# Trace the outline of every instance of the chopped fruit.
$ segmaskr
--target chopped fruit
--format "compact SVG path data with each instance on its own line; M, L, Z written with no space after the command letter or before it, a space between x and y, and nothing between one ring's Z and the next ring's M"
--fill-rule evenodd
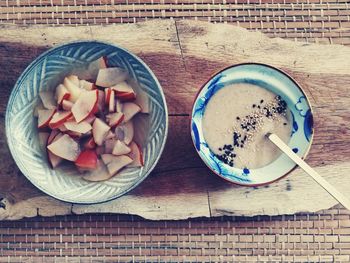
M81 152L75 162L76 165L81 168L88 169L94 169L98 166L97 165L98 158L94 150L85 150Z
M60 126L72 116L72 113L69 111L57 111L52 117L52 118L49 123L49 127L52 129L58 128Z
M69 130L64 126L66 125L63 124L61 125L57 128L57 129L61 131L61 132L65 132Z
M74 104L70 101L68 100L63 100L62 102L62 106L63 110L67 111L71 111L72 108Z
M88 138L86 142L84 144L84 148L89 149L94 149L96 146L96 144L93 138L94 137L89 137L91 138Z
M98 90L98 109L101 113L103 111L105 104L104 105L105 101L105 92L100 90Z
M75 75L70 75L66 77L75 85L79 87L80 83L79 78Z
M119 140L117 140L114 146L112 153L114 155L123 155L127 154L131 152L131 148L130 148L123 142Z
M107 88L115 85L126 80L128 76L128 75L127 71L121 68L105 68L99 70L96 81L96 85Z
M107 169L110 174L111 175L115 175L119 170L132 163L133 161L130 157L125 155L120 155L122 156L114 156L112 161L107 164Z
M109 105L109 103L111 95L112 89L110 88L106 88L105 91L105 104L108 105Z
M67 77L66 76L63 83L66 88L70 94L70 99L68 99L74 103L75 102L76 102L83 90L79 88L79 86L75 84Z
M47 126L48 126L54 115L56 111L55 109L50 109L48 110L38 110L38 128L43 128Z
M58 166L63 160L62 158L54 154L49 150L47 148L47 153L48 159L52 168L54 168ZM56 141L64 135L62 133L58 133L54 134L51 133L49 138L50 138L52 134L53 137L51 139L51 141L48 140L48 144L53 142Z
M45 149L48 141L48 139L50 135L50 133L46 132L39 132L39 144L42 149Z
M127 166L129 167L137 167L144 166L144 162L142 152L140 147L135 142L131 142L129 146L131 150L131 152L127 155L134 161Z
M123 107L123 103L118 99L116 99L116 112L122 112Z
M87 79L91 79L94 81L96 80L98 73L100 69L107 68L107 59L106 57L102 57L90 63L88 67L88 77L85 78Z
M127 122L135 115L141 110L140 106L136 104L131 102L126 102L128 103L124 103L123 108L124 118L124 122Z
M105 140L111 139L115 138L115 134L110 130L106 137L105 136Z
M99 161L98 160L97 168L89 173L83 176L82 178L87 181L93 182L104 181L109 179L113 176L111 175L110 175L107 169L107 167L103 162Z
M54 97L52 92L48 91L43 91L39 92L39 95L43 104L46 109L55 109L56 107L56 102L54 101Z
M70 122L65 122L64 125L68 130L79 133L84 134L91 130L92 128L91 124L85 121L78 123L74 121L68 121Z
M128 121L130 122L127 122L122 125L117 126L115 130L116 138L120 140L125 142L127 145L132 141L134 134L133 122L132 121Z
M96 89L96 87L94 83L84 80L80 80L79 83L79 87L83 89L88 90L88 91Z
M57 134L61 133L57 130L52 130L48 138L47 143L47 144L51 144L51 143L55 138L57 135Z
M75 119L78 123L80 122L89 116L94 110L98 100L98 92L94 90L92 91L87 91L81 94L75 103L72 108L72 112Z
M134 90L133 89L127 82L123 81L124 82L121 82L116 85L112 85L111 88L111 89L115 90L117 96L119 96L121 94L125 96L125 94L135 94Z
M70 97L70 94L67 89L63 84L59 84L56 89L56 91L55 96L57 100L57 104L61 105L64 100L68 101Z
M104 164L106 164L106 165L113 161L113 160L115 156L112 154L103 154L102 153L101 158Z
M129 78L127 70L120 68L108 68L106 57L102 57L86 65L81 65L71 70L71 75L66 76L53 92L49 91L43 91L39 93L41 101L33 110L34 117L38 117L38 128L45 128L45 132L39 132L39 138L40 146L46 151L51 168L57 167L64 160L74 162L77 171L83 174L82 178L88 181L100 181L109 179L125 167L138 167L143 166L142 152L136 143L132 142L134 135L133 117L139 112L149 113L149 98L147 93L143 92L136 80Z
M93 116L89 116L83 121L86 122L92 124L96 118L94 115Z
M96 118L93 124L93 130L92 130L94 141L95 141L97 145L102 145L104 140L108 133L110 129L110 127L104 122L99 118Z
M140 90L140 91L137 92L137 94L136 98L135 103L140 106L141 110L141 113L149 113L149 98L146 92Z
M115 110L115 94L113 90L111 90L110 94L108 108L109 106L109 112L114 112Z
M115 127L119 125L124 119L124 114L120 112L115 112L117 113L109 114L108 117L108 122L110 127Z
M47 146L48 150L50 150L55 155L67 160L71 161L75 161L78 157L80 153L80 148L78 143L68 135L64 133L64 135Z
M105 140L104 146L105 144L104 152L107 154L111 154L113 150L115 143L116 142L114 138L109 139Z
M42 103L39 103L34 109L33 113L34 117L38 117L38 111L41 110L45 110L45 109Z

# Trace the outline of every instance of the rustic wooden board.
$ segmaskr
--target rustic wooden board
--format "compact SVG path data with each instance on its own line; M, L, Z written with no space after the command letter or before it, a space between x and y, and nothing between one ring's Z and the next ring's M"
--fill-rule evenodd
M28 27L2 26L0 38L0 82L2 94L0 98L0 150L1 156L0 171L0 194L2 198L0 212L0 219L13 219L34 216L38 214L47 216L61 214L97 212L129 213L152 219L177 219L201 216L236 215L271 215L318 211L336 205L335 201L299 169L280 181L264 187L252 188L234 186L213 175L200 160L192 145L189 129L189 115L194 97L198 89L212 74L229 65L244 62L258 62L267 63L287 71L302 85L309 96L315 112L315 136L313 145L307 160L328 180L350 197L348 186L350 180L350 48L336 45L321 45L291 42L279 39L270 39L262 34L229 25L219 25L190 21L153 21L140 24L94 27ZM116 43L125 47L137 54L152 68L163 86L168 104L170 125L168 141L163 156L153 173L138 187L128 194L114 201L97 205L74 205L61 202L47 196L32 186L18 170L7 149L4 132L4 114L10 91L21 72L37 55L53 45L78 39L96 39Z

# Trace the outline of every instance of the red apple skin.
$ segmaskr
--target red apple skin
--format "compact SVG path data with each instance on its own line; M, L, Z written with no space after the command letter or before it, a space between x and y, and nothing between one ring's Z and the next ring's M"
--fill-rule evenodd
M116 123L112 124L111 123L111 128L113 128L117 126L123 122L124 118L124 113L121 117Z
M60 126L71 117L72 117L72 113L70 112L71 113L67 114L68 115L58 121L54 123L50 123L49 126L51 129L55 129L59 127Z
M94 169L97 167L97 163L98 159L95 151L91 150L84 150L84 151L80 153L80 154L74 164L80 168L89 169Z
M136 99L136 97L135 93L132 93L122 92L120 93L116 93L118 99L119 99L123 102L128 101L132 101Z
M144 161L142 151L140 146L136 143L135 143L138 148L139 152L139 156L141 165L144 166Z
M52 114L51 115L46 122L39 126L37 127L40 129L44 128L49 126L49 122L50 122L53 116L56 112L56 110L53 110Z
M106 92L106 97L105 101L106 105L109 105L109 102L111 94L112 89L111 88L107 88L105 92Z

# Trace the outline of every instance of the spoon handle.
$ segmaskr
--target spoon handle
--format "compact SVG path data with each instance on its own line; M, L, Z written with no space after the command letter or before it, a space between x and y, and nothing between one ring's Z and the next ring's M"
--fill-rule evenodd
M321 186L341 204L347 209L350 210L350 200L346 197L327 181L312 168L296 154L275 134L271 133L269 133L265 135L283 152L301 168L308 174Z

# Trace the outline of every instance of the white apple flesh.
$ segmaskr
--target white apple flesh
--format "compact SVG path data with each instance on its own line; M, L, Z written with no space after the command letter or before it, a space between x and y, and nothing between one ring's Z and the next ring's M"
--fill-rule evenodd
M95 141L97 145L102 145L104 141L105 137L106 137L110 129L110 127L103 121L99 118L96 118L93 124L93 128L92 130L94 141Z
M111 87L119 83L125 81L128 76L128 74L126 70L121 68L113 67L115 68L108 68L100 69L98 73L96 81L96 85L107 88L107 87Z
M144 165L144 162L142 153L141 149L135 142L131 142L129 146L131 150L131 151L128 155L132 160L133 158L133 162L128 165L128 167L140 167Z
M75 161L79 155L80 153L80 149L79 145L76 140L72 139L69 135L65 134L63 136L58 139L54 141L49 145L47 147L53 154L67 160L71 161Z
M63 100L61 105L63 110L67 111L71 111L72 108L74 104L70 101L68 100Z
M108 123L110 127L115 127L122 123L122 122L124 119L124 114L120 112L116 112L116 113L109 114L107 120L108 118Z
M69 100L74 103L75 102L77 101L80 95L84 90L79 88L79 86L75 84L67 77L64 80L63 84L66 88L70 94L70 96Z
M75 119L78 123L85 119L86 118L91 114L93 114L93 111L97 109L98 95L98 91L96 90L92 90L94 91L87 91L81 94L75 103L72 108L72 113Z
M70 97L70 94L67 89L63 84L59 84L56 89L56 91L55 96L57 100L57 104L61 105L63 101L64 100L68 101Z
M52 129L58 128L60 126L72 116L72 113L69 111L59 111L55 113L49 123L49 127Z
M38 128L43 128L47 126L50 122L56 111L55 109L51 109L47 110L46 109L42 110L38 110Z
M112 161L107 164L107 169L110 174L111 175L115 176L117 172L126 166L132 163L133 161L130 157L125 155L120 155L122 156L114 156Z
M47 109L55 109L56 107L56 103L54 99L53 93L50 91L40 91L39 94L40 97L44 107Z
M95 182L104 181L109 179L114 175L110 175L110 174L107 169L107 167L103 162L99 161L98 160L97 168L89 173L84 175L83 176L82 178L87 181L91 182Z
M141 110L140 106L134 103L130 102L127 102L123 104L124 122L127 122L132 119L132 117L136 115L137 113L141 111Z
M78 123L74 121L68 121L64 123L64 125L66 128L68 130L79 133L84 134L90 131L92 128L91 124L85 121Z
M127 154L131 152L131 148L130 148L123 142L119 140L117 140L114 146L112 153L114 155L123 155Z

